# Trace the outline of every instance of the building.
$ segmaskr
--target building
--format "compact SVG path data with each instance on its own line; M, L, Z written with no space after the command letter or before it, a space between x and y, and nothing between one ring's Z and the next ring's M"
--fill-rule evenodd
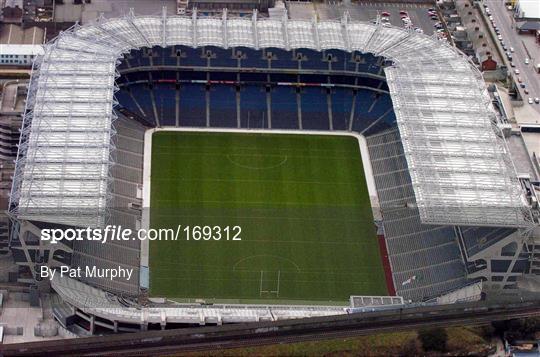
M514 11L514 15L517 19L540 20L540 1L532 0L518 0L515 6Z
M17 154L21 126L27 92L28 81L12 80L4 83L1 88L0 107L0 213L0 256L8 253L9 238L8 229L8 217L3 213L8 207L9 197L15 165L14 164Z
M19 45L19 44L30 45L39 45L44 43L45 39L45 31L42 29L34 26L32 27L24 28L18 25L10 24L5 24L0 27L0 44Z
M23 17L23 0L0 0L1 9L1 13L0 17L3 23L21 24Z
M43 53L43 47L40 45L10 45L0 44L0 65L9 66L23 66L27 67L31 66L35 57Z
M477 52L477 58L479 62L482 71L493 71L497 69L497 63L493 58L492 53L488 50L482 49Z

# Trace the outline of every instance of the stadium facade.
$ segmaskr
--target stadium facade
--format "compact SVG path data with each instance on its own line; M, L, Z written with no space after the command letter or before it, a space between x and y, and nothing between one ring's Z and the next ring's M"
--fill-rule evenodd
M51 284L65 301L82 313L110 320L117 331L119 323L135 324L155 318L155 323L172 322L189 322L190 306L160 312L156 309L145 311L130 306L123 297L137 297L146 275L140 264L140 242L96 244L84 242L65 242L52 246L39 240L40 230L46 227L100 227L109 223L135 229L140 227L144 133L150 127L210 127L354 131L366 137L382 216L376 222L386 242L396 294L415 301L431 299L481 280L486 291L499 290L512 296L518 288L516 282L526 274L535 274L534 246L529 237L538 217L529 204L534 191L526 190L527 178L518 178L505 142L502 122L494 110L481 74L464 55L443 41L408 30L376 24L352 22L346 16L339 21L312 21L259 18L228 18L226 11L221 18L198 17L195 10L192 16L128 16L100 21L63 32L45 47L45 53L35 61L23 125L9 211L13 221L10 245L24 280L36 277L39 284L48 284L37 277L40 265L102 266L120 265L134 268L140 279L134 282L99 279L57 279ZM225 316L242 316L227 321L280 318L336 313L336 308L283 307L283 314L260 307L231 307L227 313L211 312L201 323L227 323Z

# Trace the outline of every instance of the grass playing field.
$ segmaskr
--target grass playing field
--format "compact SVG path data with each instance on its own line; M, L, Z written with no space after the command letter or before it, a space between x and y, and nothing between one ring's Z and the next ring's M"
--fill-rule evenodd
M221 240L187 240L184 231L177 241L150 241L150 294L179 300L201 298L210 301L249 303L257 302L296 303L327 303L347 301L350 295L386 295L387 292L357 138L349 136L175 132L161 132L153 133L151 168L151 228L162 228L182 226L220 226L222 235ZM241 226L240 241L225 240L224 228Z

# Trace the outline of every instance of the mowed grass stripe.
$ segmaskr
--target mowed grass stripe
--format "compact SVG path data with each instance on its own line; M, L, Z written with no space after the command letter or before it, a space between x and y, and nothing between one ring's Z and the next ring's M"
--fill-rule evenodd
M229 226L238 225L242 227L242 241L202 241L150 242L150 273L151 295L175 298L236 299L248 301L310 301L321 303L332 301L346 301L351 294L382 295L387 294L357 139L346 136L331 136L181 132L159 132L153 135L151 203L151 226L155 228L194 225Z

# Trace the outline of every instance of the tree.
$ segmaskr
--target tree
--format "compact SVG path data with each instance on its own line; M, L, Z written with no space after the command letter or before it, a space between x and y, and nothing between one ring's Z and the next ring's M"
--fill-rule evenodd
M432 351L445 352L446 350L448 336L446 330L442 328L433 328L431 329L423 329L418 331L418 337L422 344L423 349L426 351Z

